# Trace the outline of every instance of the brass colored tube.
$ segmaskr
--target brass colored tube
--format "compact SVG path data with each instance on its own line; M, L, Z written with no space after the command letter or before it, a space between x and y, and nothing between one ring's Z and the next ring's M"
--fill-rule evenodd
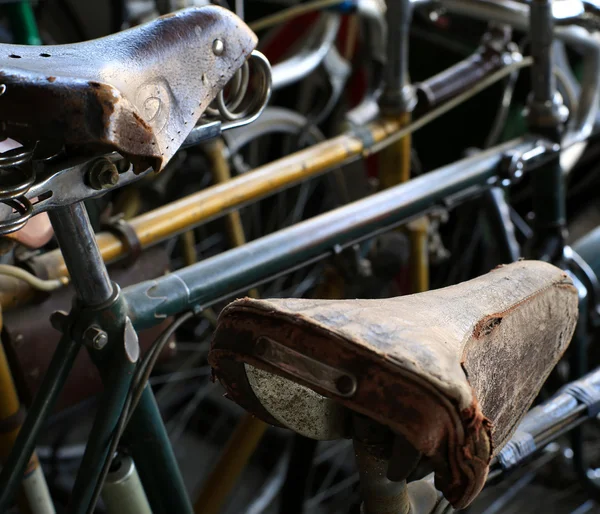
M211 162L211 170L215 184L224 184L232 179L230 167L226 157L226 147L222 139L217 139L206 145L206 150ZM241 246L246 243L246 239L239 211L235 210L230 212L226 215L227 229L230 242L232 247L236 247Z
M185 266L188 266L196 263L197 261L196 240L193 228L185 232L181 235L183 246L183 250Z
M0 464L6 460L15 442L21 426L20 416L22 412L20 403L4 349L0 341ZM40 468L38 457L34 451L30 459L17 500L21 514L53 513L54 509L51 503L46 483Z
M425 216L414 221L408 224L408 228L410 232L411 252L410 258L411 266L411 284L413 293L423 292L429 290L429 253L428 244L429 218Z
M205 514L217 514L227 499L267 428L266 424L246 413L242 418L237 427L203 485L195 505L195 512ZM228 162L225 156L226 149L223 141L219 139L206 146L206 150L211 162L211 168L215 183L224 183L232 179ZM246 239L239 211L233 211L227 214L227 225L230 242L232 247L242 246L246 243ZM258 297L258 291L253 290L248 293L253 297Z
M410 267L411 281L411 288L414 293L427 291L429 287L429 264L427 243L428 239L428 218L424 217L408 224L408 228L411 245ZM411 161L411 136L407 135L381 152L380 157L380 188L385 189L401 183L406 182L410 179ZM404 126L411 122L411 113L406 113L397 120Z
M411 145L412 139L410 133L397 142L382 150L379 156L379 169L380 189L385 189L406 182L410 179L411 161ZM411 113L406 113L398 118L398 122L401 126L405 126L410 123L411 117Z
M272 162L222 184L216 185L182 199L136 217L130 221L144 249L249 203L316 176L342 164L361 157L368 149L363 140L353 133L349 132ZM5 308L16 308L33 295L29 287L15 280L0 277L0 305ZM97 235L97 242L105 262L112 262L126 255L127 249L121 240L112 233L102 232ZM55 250L34 258L35 269L44 269L49 279L68 275L60 251ZM365 127L365 137L377 144L402 128L402 124L395 120L380 120Z
M204 483L194 506L195 514L219 514L230 492L234 486L239 476L261 439L268 426L264 423L246 412L235 429L234 433L230 438L217 463L212 469L210 475Z

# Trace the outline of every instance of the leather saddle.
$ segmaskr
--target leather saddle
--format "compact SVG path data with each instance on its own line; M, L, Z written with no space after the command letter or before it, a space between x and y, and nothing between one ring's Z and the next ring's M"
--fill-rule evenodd
M216 6L188 9L159 18L147 24L102 38L81 43L51 46L0 45L0 82L5 90L0 97L0 117L5 135L18 140L56 140L68 146L82 147L87 152L115 150L128 157L139 171L151 166L157 171L162 169L177 150L210 103L242 65L257 44L256 35L232 12Z
M509 439L569 343L576 324L578 309L577 292L566 274L550 264L534 261L523 261L498 268L479 278L448 288L402 297L380 300L241 299L232 303L221 312L208 361L231 399L266 422L298 430L298 420L309 420L304 433L313 431L311 424L339 423L339 412L324 407L329 401L345 411L359 412L401 434L419 451L432 459L436 486L456 509L468 506L484 485L490 460ZM311 402L311 395L320 397L322 402ZM302 389L292 392L293 383Z

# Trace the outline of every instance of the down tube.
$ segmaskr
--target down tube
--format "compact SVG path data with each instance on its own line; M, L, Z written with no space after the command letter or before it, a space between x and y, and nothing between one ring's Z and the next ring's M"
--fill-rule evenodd
M421 213L451 196L476 188L488 187L497 174L498 166L508 150L525 151L534 147L535 143L518 139L423 175L410 181L262 238L155 280L141 283L125 289L124 293L129 305L129 314L136 328L140 329L155 325L166 317L208 304L283 271L334 251L372 233Z

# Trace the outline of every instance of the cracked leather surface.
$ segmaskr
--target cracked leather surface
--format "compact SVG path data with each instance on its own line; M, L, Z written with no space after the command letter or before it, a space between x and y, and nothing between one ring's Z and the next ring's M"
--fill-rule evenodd
M357 380L357 392L350 398L339 397L315 385L294 380L401 433L420 451L433 460L436 485L455 508L465 507L474 499L484 485L490 459L510 437L570 341L577 320L577 293L569 278L558 268L543 262L524 261L498 268L483 276L455 286L420 294L382 300L265 300L243 299L232 303L222 312L209 358L217 376L233 400L268 422L275 422L253 397L243 372L242 361L290 379L292 375L260 360L253 352L253 344L261 336L269 337L296 351L353 375Z
M144 25L102 38L75 44L44 46L0 45L0 83L6 84L6 92L0 96L0 116L5 134L16 139L57 139L69 146L82 147L88 152L115 150L129 157L140 171L151 165L157 171L163 168L185 139L209 104L243 64L256 45L257 37L234 13L216 6L188 9L164 16ZM223 54L215 55L212 43L218 38L225 44Z

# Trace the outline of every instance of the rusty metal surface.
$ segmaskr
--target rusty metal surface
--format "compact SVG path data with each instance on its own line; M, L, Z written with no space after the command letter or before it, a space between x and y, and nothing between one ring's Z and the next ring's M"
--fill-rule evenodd
M31 400L41 382L61 334L50 325L49 315L56 310L69 310L73 294L72 288L66 288L56 292L43 303L29 306L22 309L4 314L4 327L6 334L4 342L12 364L14 374L21 393L26 400ZM79 354L57 405L58 410L77 403L101 391L102 387L100 377L87 352L83 351ZM116 268L109 272L113 280L124 286L143 280L160 276L168 269L168 258L164 250L157 248L144 253L133 267L125 268ZM164 328L164 324L150 330L140 332L140 345L144 351ZM166 357L172 351L167 348Z
M144 25L96 40L68 45L42 46L0 45L0 83L6 85L6 91L0 97L0 118L4 121L4 132L15 138L61 140L71 146L84 147L88 150L116 150L129 157L140 172L149 165L158 170L162 169L179 147L210 103L243 64L256 45L256 36L234 13L215 6L188 9L163 17Z

